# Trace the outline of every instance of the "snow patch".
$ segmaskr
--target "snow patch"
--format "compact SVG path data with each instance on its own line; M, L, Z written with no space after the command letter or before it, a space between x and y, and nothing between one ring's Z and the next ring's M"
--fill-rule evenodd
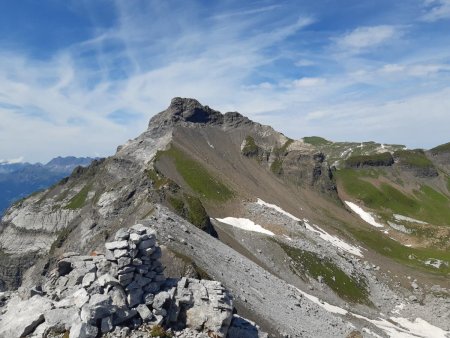
M304 219L305 227L309 230L319 234L320 238L330 243L336 247L357 256L362 257L361 249L355 246L349 244L335 236L333 236L322 229L316 225L312 226L308 224L308 220ZM258 198L257 204L270 208L278 212L287 216L295 221L300 221L300 219L284 210L278 206L273 204L268 203Z
M412 218L398 214L394 214L393 217L394 217L396 221L403 221L415 223L422 224L428 224L428 223Z
M444 265L448 266L448 262L447 262L437 259L430 258L423 263L430 266L432 266L438 269L443 265Z
M214 145L213 145L208 141L210 140L206 140L209 147L212 147L210 148L214 149Z
M404 225L395 223L389 221L387 222L389 226L398 231L406 234L410 234L413 232L409 229L407 229Z
M426 338L450 338L450 332L433 325L420 318L417 318L413 321L400 317L390 317L391 322L382 318L372 319L353 313L334 305L332 305L291 285L295 289L299 292L306 298L331 313L342 315L346 315L348 314L356 318L364 320L374 325L385 332L389 337L398 338L415 338L419 337ZM400 304L395 307L402 310L404 304ZM371 333L370 329L364 328L363 331Z
M276 235L275 234L250 220L245 218L226 217L226 218L219 219L221 218L216 218L217 221L233 226L239 228L243 230L257 232L272 236Z
M383 225L377 222L371 214L363 210L362 208L355 204L351 202L347 201L344 202L350 207L352 211L356 213L366 222L370 224L375 227L383 227Z
M349 156L353 150L354 149L350 148L345 150L340 154L340 158L348 158L348 154Z
M330 243L334 246L340 249L356 256L363 257L362 253L360 248L347 243L344 241L330 234L313 223L312 227L308 222L304 220L304 224L307 230L317 233L319 237L326 241Z
M343 315L347 315L348 311L344 309L337 306L332 305L319 299L319 298L309 294L293 286L292 287L294 288L305 297L314 303L325 309L327 311L331 313Z
M444 338L449 337L450 332L442 329L431 324L420 318L416 318L413 322L408 319L399 317L400 318L390 317L391 320L399 324L409 330L412 334L416 336L423 337Z
M271 208L287 216L295 221L300 221L300 219L293 215L287 212L278 206L273 204L268 203L258 198L257 200L257 204Z

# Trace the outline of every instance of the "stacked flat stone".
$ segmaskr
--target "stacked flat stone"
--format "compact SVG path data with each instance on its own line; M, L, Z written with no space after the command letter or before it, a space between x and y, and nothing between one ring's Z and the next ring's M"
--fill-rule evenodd
M76 253L67 253L58 261L56 269L52 271L42 289L22 306L32 308L33 317L29 314L21 318L14 313L9 314L11 326L0 328L0 337L27 337L58 336L63 333L71 332L69 338L94 338L102 334L110 338L123 337L124 332L138 332L140 328L162 325L178 332L178 337L205 337L211 333L215 337L226 337L233 313L233 300L231 295L219 282L186 278L166 280L160 260L161 250L156 241L155 233L151 228L138 224L126 229L121 229L117 232L113 241L105 244L106 250L105 255L83 256Z
M117 279L119 283L124 289L127 295L128 306L132 308L140 304L145 303L151 304L154 294L158 292L165 281L165 277L163 273L164 269L159 260L161 257L161 250L156 241L156 233L150 228L137 224L128 229L121 229L116 233L114 242L105 243L106 251L105 258L111 262L114 267L111 272L111 276Z

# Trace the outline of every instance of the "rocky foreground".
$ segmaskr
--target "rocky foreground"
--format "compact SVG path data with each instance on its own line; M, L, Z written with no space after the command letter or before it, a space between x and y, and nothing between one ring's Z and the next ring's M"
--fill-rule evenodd
M55 269L49 273L45 283L25 292L2 295L0 302L0 338L31 337L68 337L72 338L121 337L266 337L255 324L233 314L233 296L220 282L188 278L174 279L165 279L164 268L160 262L161 250L156 241L155 231L149 227L138 224L126 229L120 229L115 235L115 241L106 243L105 255L93 252L91 256L83 256L76 253L65 253L59 261Z

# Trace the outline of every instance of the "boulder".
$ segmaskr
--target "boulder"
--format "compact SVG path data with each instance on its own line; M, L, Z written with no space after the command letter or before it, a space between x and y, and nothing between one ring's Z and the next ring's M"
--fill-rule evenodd
M52 302L48 299L37 295L27 300L21 301L18 297L9 301L6 313L1 316L0 321L0 337L16 338L23 337L33 332L37 326L45 321L44 313L52 308Z

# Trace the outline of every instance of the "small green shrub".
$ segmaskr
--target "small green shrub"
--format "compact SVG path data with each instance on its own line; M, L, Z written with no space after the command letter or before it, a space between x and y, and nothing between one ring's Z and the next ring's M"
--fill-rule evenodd
M173 334L164 329L161 325L156 325L152 327L149 333L151 337L168 338L172 338L173 336Z
M271 164L270 168L273 173L277 175L281 175L282 173L282 167L283 161L281 159L277 159Z
M245 156L249 157L253 157L258 156L260 152L260 148L256 145L254 138L250 136L247 136L245 140L245 144L242 150L242 154Z

